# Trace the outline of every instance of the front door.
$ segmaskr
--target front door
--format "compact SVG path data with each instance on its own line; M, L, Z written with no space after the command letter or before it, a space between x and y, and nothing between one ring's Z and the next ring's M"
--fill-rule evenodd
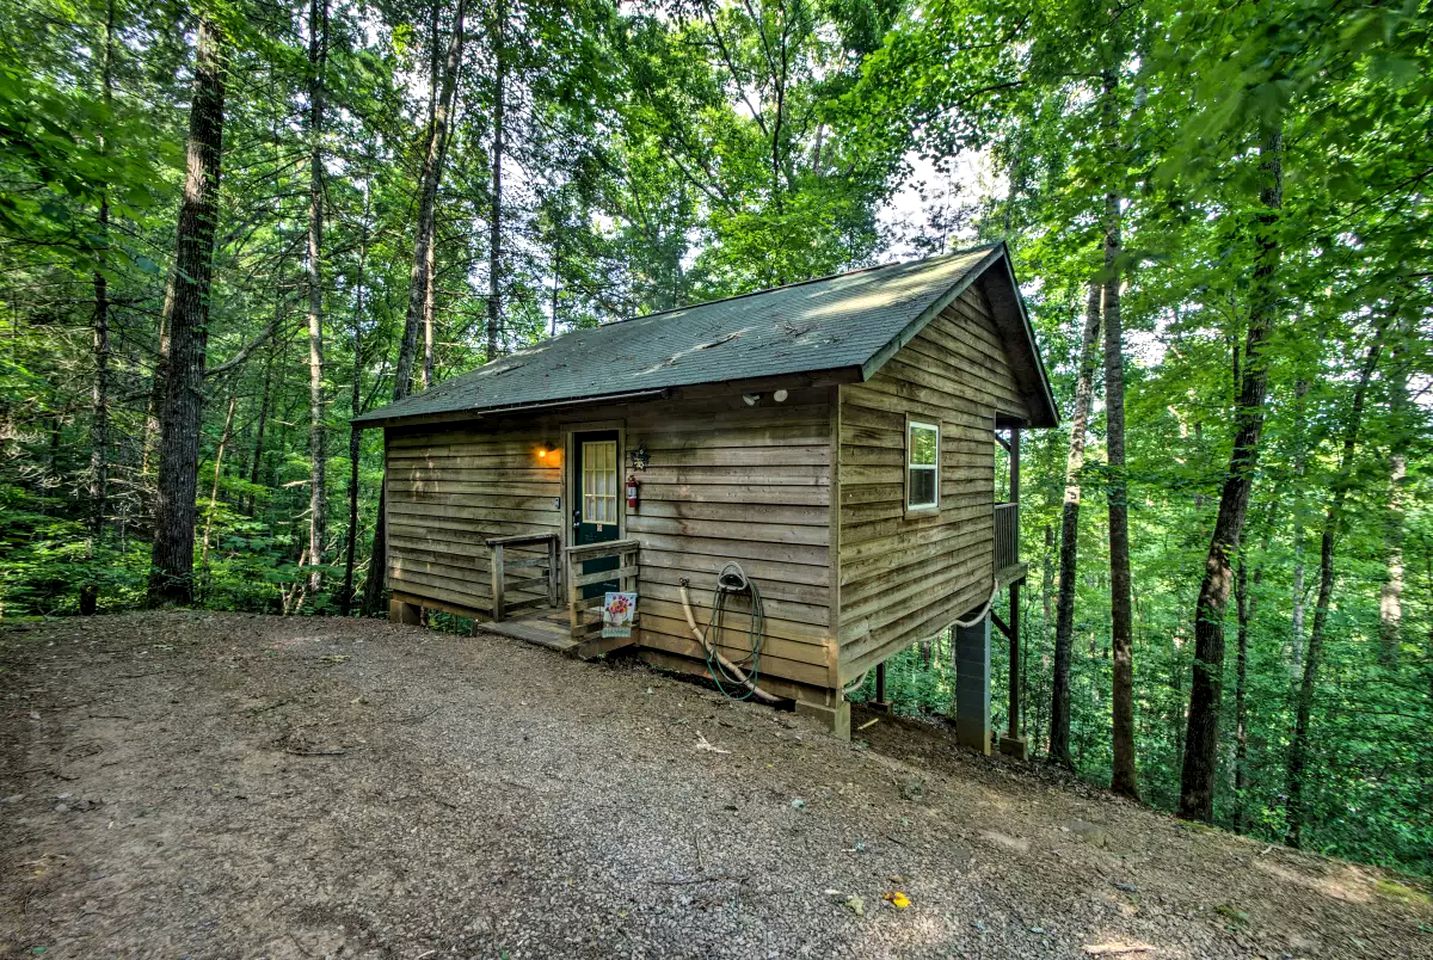
M613 540L619 538L619 518L622 505L620 483L618 437L617 431L594 431L573 433L572 488L574 492L573 527L573 545L583 545ZM613 556L584 561L582 568L584 574L618 569L620 558ZM619 582L615 580L586 585L582 589L583 599L603 596L604 592L620 590Z

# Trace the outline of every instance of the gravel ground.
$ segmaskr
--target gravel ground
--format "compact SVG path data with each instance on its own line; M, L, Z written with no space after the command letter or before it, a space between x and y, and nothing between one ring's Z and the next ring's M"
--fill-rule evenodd
M942 731L882 719L845 745L791 714L726 702L702 686L666 677L635 663L584 664L498 636L457 637L381 623L179 612L58 621L0 631L0 956L21 957L689 957L1433 957L1433 905L1379 872L1188 826L1021 765L963 755ZM882 898L899 890L911 901L901 910Z

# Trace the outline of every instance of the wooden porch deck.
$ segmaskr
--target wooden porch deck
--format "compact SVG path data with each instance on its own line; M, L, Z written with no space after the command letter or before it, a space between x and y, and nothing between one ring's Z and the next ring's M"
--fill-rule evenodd
M637 592L639 546L636 540L612 540L566 548L566 578L560 576L558 538L555 534L545 533L491 538L485 541L490 551L493 595L491 617L474 628L540 645L583 659L592 659L638 642L636 617L629 637L603 637L601 601L583 596L585 587L616 580L624 591ZM614 568L585 572L584 562L611 557L615 562ZM560 580L567 582L568 603L563 607L558 604ZM535 574L521 578L510 583L511 575Z
M599 658L624 647L637 644L639 628L634 625L632 637L602 637L600 631L581 637L574 637L570 622L570 612L565 606L529 610L509 619L483 622L475 625L475 630L481 630L539 645L575 658L587 660Z
M581 644L572 636L567 609L560 607L551 608L532 610L515 618L485 622L477 625L477 629L525 641L566 653Z

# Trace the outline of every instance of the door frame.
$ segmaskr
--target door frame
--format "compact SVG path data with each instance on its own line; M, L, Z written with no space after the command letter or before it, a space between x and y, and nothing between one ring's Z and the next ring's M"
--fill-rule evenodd
M618 507L617 513L618 527L617 540L627 536L627 510L625 494L626 469L625 464L626 441L625 436L625 421L610 419L591 421L568 421L561 424L564 446L562 524L561 545L565 548L572 545L571 512L581 495L580 478L575 475L575 435L583 432L617 431Z
M614 539L625 539L627 532L627 507L625 495L625 458L626 444L625 421L620 419L582 421L565 421L559 424L564 444L562 517L560 547L564 548L572 545L575 538L572 526L572 511L581 496L581 478L576 475L575 439L577 434L591 432L616 432L617 438L616 464L618 476L617 535ZM566 598L568 589L567 577L568 566L564 549L560 582L561 595Z

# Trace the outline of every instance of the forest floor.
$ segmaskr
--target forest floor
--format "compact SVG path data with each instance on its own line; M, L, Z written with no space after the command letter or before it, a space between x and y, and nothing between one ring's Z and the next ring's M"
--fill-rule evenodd
M0 955L36 957L608 957L1433 957L1433 907L1424 894L1381 872L1187 825L1027 766L960 753L941 730L884 719L842 744L792 714L736 703L633 662L583 663L491 634L467 638L375 622L178 612L50 621L0 632ZM911 900L903 910L882 899L898 890Z

